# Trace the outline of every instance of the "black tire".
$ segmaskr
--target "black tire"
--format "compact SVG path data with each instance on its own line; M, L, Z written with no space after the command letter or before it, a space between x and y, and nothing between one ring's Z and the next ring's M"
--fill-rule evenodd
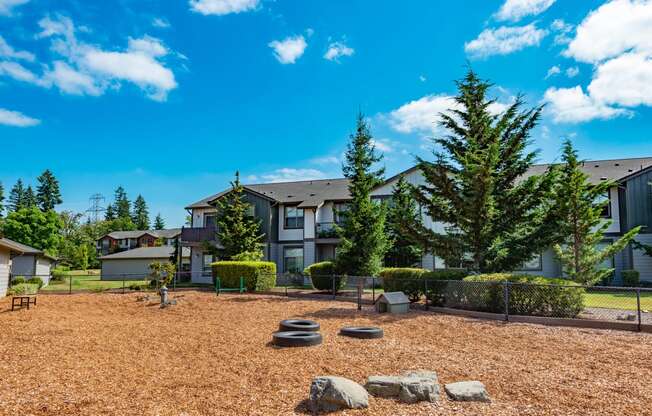
M320 329L320 325L316 322L311 320L297 319L288 319L280 322L279 327L279 331L290 331L313 332L318 332Z
M340 335L356 338L365 339L375 339L382 338L384 334L382 329L377 327L345 327L340 330Z
M318 345L322 343L322 335L316 332L296 331L284 331L273 333L273 337L272 344L282 347L305 347Z

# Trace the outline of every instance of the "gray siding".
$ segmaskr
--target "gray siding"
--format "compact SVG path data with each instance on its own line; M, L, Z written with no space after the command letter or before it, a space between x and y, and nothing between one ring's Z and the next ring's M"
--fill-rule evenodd
M652 170L647 171L630 179L625 183L626 189L626 194L627 230L639 225L644 226L642 233L652 233L652 187L650 184L652 181Z
M632 268L640 273L640 281L652 282L652 257L645 255L644 251L638 250L632 250ZM643 244L652 245L652 234L642 234L636 237L637 241Z
M4 247L0 247L0 297L4 297L6 294L8 288L9 282L10 255L10 251Z
M149 265L153 262L167 262L170 260L164 259L124 259L102 260L101 269L101 280L120 280L124 279L139 280L146 279L149 275Z
M541 276L553 278L557 278L561 276L561 267L552 248L550 248L543 252L542 255L541 270L527 270L517 271L520 273Z
M266 237L266 241L274 241L274 230L272 222L271 202L270 201L255 194L246 192L245 195L245 200L255 206L255 216L260 220L261 232L265 233Z
M15 276L24 276L26 277L35 275L35 269L36 257L33 255L20 255L16 256L12 259L11 274Z

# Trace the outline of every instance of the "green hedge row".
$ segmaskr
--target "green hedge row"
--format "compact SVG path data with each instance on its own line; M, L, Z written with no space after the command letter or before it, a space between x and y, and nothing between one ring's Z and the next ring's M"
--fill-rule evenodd
M623 286L630 287L636 287L640 285L640 273L636 270L623 270L622 272Z
M313 286L316 290L325 291L333 291L333 279L335 279L335 288L336 292L342 289L346 284L346 276L338 275L336 273L335 266L332 261L325 261L323 262L315 263L305 268L303 273L310 277Z
M404 292L411 302L417 302L425 295L427 290L429 298L437 297L438 288L442 286L442 281L455 280L460 280L467 276L468 272L463 269L449 269L430 271L418 268L385 268L379 274L382 279L384 292L389 292L400 291Z
M246 290L251 292L258 291L265 291L274 287L276 283L276 264L272 262L254 261L220 261L211 264L212 268L213 283L215 284L217 276L220 278L221 286L225 288L237 288L240 284L240 277L244 277Z

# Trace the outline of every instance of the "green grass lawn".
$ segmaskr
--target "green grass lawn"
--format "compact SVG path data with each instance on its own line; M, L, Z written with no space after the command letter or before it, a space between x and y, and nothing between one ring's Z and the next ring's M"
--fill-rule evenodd
M602 308L614 309L635 310L637 307L636 294L632 292L605 292L595 293L585 293L585 307ZM641 292L641 309L643 310L652 311L652 292Z
M72 291L79 291L85 290L90 291L100 291L110 289L123 288L123 280L115 281L103 281L98 274L87 274L77 275L70 274L66 276L64 281L51 281L49 285L41 289L41 291L48 291L52 292L57 291L66 291L70 290L70 279L72 279ZM148 280L127 280L124 284L127 289L128 289L130 285L137 284L141 285L148 283Z

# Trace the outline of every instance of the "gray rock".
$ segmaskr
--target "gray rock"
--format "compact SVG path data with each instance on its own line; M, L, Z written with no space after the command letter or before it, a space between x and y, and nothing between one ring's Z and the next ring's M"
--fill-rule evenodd
M483 383L476 381L464 381L462 382L451 383L445 385L445 391L452 400L459 401L471 401L490 402L489 396Z
M365 386L372 395L379 397L397 397L401 402L408 403L414 403L422 401L426 401L433 402L438 400L440 391L436 373L431 371L420 370L405 373L403 376L370 376Z
M617 320L628 321L634 321L637 319L637 315L636 315L632 313L625 313L627 314L622 314L617 316Z
M368 408L368 394L364 387L353 381L342 377L332 376L321 376L313 379L310 391L310 404L312 412L331 412L346 408L353 409Z
M401 377L395 376L370 376L365 385L367 391L374 396L379 397L398 397L401 389Z

